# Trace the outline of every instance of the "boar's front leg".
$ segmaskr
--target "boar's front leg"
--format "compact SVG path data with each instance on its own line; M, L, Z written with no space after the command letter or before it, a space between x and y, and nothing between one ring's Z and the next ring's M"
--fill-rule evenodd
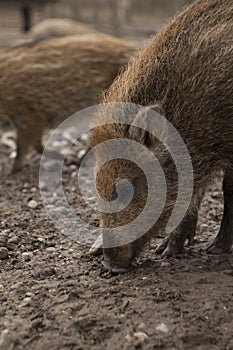
M189 215L185 217L179 227L164 239L160 245L156 248L156 253L161 254L164 256L169 257L173 256L180 252L183 249L186 239L188 239L189 246L193 243L198 219L198 211ZM99 236L98 238L92 246L89 251L90 254L95 256L99 255L103 253L102 244L102 236Z
M223 182L224 207L224 211L222 220L220 230L217 236L212 244L207 248L207 252L211 254L216 254L229 253L231 249L233 242L233 172L226 172Z
M175 230L167 237L163 240L161 244L157 247L156 252L156 253L161 254L164 256L169 257L173 256L180 252L183 249L185 241L188 239L189 244L192 244L194 239L198 218L198 211L195 211L194 213L186 215L186 216L176 230Z

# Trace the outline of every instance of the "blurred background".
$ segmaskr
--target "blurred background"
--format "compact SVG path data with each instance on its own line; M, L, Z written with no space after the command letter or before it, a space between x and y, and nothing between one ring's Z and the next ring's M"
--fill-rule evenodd
M73 29L69 26L74 23L78 25L82 24L87 25L92 29L103 32L126 38L140 45L144 39L148 38L152 34L160 29L163 25L167 23L168 19L185 6L192 2L192 0L0 0L0 47L8 47L31 36L35 38L41 30L41 24L39 30L37 25L42 21L43 26L50 26L50 31L47 36L57 36L64 35L64 31L68 34L73 34L78 33L78 29ZM51 35L51 23L47 19L56 19L66 18L66 22L60 22L56 25L61 27L60 31L56 28ZM67 20L73 20L69 24ZM33 32L37 31L37 35L33 34Z

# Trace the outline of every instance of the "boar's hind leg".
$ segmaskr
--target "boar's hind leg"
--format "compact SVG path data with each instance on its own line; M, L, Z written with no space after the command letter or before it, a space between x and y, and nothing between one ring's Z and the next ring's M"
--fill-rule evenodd
M30 133L29 130L21 128L18 128L17 131L17 142L16 140L17 146L17 154L14 163L12 171L13 173L18 171L21 170L23 162L23 160L29 148L30 144L30 137L27 136L31 134Z
M167 237L163 240L161 244L157 247L156 252L156 253L161 254L164 256L169 257L173 256L180 252L183 248L186 240L187 238L189 242L189 244L192 244L195 235L197 222L198 218L198 213L197 211L194 213L190 214L186 216L176 230L175 230Z
M231 249L233 241L233 173L230 174L226 173L223 182L224 205L224 211L222 220L220 230L217 236L212 244L207 248L207 252L211 254L229 253Z
M22 128L18 128L17 131L17 155L15 159L12 171L13 173L18 171L21 170L23 161L31 145L32 146L36 147L35 146L37 142L40 138L41 134L40 126L39 125L35 128L32 127L34 126L26 126Z

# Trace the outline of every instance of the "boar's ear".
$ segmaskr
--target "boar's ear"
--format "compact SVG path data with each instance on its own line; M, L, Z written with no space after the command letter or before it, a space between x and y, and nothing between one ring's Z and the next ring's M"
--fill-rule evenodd
M141 143L146 146L149 147L153 144L153 140L156 138L147 130L150 130L156 132L155 127L159 132L159 139L163 139L165 135L164 135L166 127L165 125L161 125L161 123L165 124L160 118L155 120L154 121L153 125L150 125L150 120L148 116L148 114L151 110L161 115L163 115L163 111L160 105L156 104L157 105L152 105L142 109L138 111L137 115L136 116L133 121L133 124L142 126L142 128L134 126L135 125L129 125L126 131L126 136L129 138ZM153 118L153 113L152 116ZM155 126L157 125L158 127Z

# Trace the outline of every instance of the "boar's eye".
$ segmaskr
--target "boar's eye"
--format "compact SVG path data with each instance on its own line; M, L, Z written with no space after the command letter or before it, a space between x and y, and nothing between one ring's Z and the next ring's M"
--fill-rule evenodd
M115 200L120 203L125 203L123 204L127 205L132 201L134 194L134 189L135 191L134 184L127 180L120 180L114 187L112 196L112 200Z

